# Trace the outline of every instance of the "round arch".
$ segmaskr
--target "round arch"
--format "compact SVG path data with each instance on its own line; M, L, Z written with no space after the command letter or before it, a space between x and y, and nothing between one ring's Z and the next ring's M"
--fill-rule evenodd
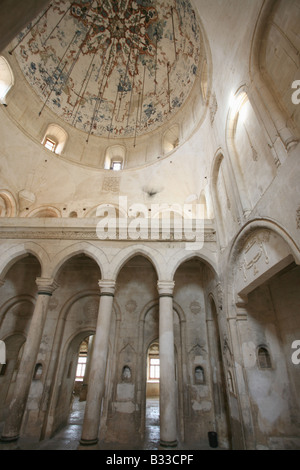
M300 264L300 248L285 229L278 224L275 220L269 219L253 219L245 224L243 228L238 232L232 243L230 251L228 257L227 265L230 269L235 261L243 244L249 235L258 229L268 229L274 232L282 238L287 244L291 250L291 254L292 254L297 264Z
M156 300L152 300L146 304L142 310L141 310L139 318L139 322L144 322L146 316L152 308L160 306L159 305L159 301L158 296ZM186 317L184 312L180 305L175 301L173 299L173 310L175 310L177 314L180 321L180 322L184 322L186 321Z
M17 203L15 198L11 192L5 189L0 189L0 217L16 217L18 210L17 211L18 208ZM3 207L1 207L1 200L3 203Z
M96 206L87 211L86 215L85 213L85 218L99 218L100 220L99 212L101 215L101 211L102 209L105 214L105 210L110 211L108 210L113 210L116 217L121 218L127 218L127 213L121 205L114 204L110 203L101 203L103 204L99 204Z
M48 218L61 218L61 212L56 207L50 206L41 206L39 207L34 209L27 214L27 217L32 218L43 218L47 217Z
M236 294L233 288L229 287L234 285L234 278L236 267L236 263L243 247L248 237L256 232L256 231L265 229L279 236L289 249L292 257L294 259L295 263L300 265L300 248L285 229L282 227L275 221L271 219L254 219L245 224L245 225L237 234L232 243L228 256L226 266L226 285L224 291L227 296L227 312L231 312L231 306L237 303Z

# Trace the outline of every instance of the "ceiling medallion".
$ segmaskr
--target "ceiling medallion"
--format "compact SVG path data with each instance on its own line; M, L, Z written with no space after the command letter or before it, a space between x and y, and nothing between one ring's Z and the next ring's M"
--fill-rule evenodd
M156 129L170 119L182 106L191 92L198 71L201 45L199 27L189 0L83 0L71 3L67 0L54 0L43 14L17 37L12 49L27 80L43 101L39 115L48 107L67 123L87 134L87 142L91 135L106 137L127 137L134 138Z

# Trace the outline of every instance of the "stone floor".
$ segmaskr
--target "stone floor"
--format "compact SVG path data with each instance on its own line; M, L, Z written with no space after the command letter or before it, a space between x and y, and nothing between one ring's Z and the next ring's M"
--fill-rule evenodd
M81 436L81 432L85 406L85 402L80 402L76 398L73 403L73 408L70 414L68 425L60 431L51 439L40 442L33 442L31 439L21 438L17 444L0 444L0 450L77 450ZM158 450L159 448L160 433L159 422L159 399L147 399L146 416L146 426L144 446L143 448L137 450ZM121 449L114 446L109 446L99 450L119 450ZM184 447L180 446L180 450L186 450ZM208 445L204 450L210 449ZM128 450L136 450L134 449L125 449Z

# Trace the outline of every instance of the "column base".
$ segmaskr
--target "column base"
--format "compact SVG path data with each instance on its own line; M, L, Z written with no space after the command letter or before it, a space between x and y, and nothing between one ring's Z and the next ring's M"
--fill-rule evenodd
M89 446L94 446L98 444L98 439L94 439L90 440L81 439L79 443L80 446L88 447Z
M0 442L5 443L11 443L15 442L19 440L19 435L15 435L17 436L11 436L13 437L9 436L10 437L2 436L0 438Z
M178 444L178 441L177 440L173 441L166 441L160 440L160 447L163 448L176 448Z

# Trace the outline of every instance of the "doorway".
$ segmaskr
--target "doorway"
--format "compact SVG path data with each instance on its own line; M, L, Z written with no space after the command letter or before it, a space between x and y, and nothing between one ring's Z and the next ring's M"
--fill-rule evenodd
M146 405L145 428L145 449L154 449L158 448L160 440L160 420L159 397L160 368L159 349L159 344L157 340L154 340L148 348L147 357L147 370L146 375L147 379L146 384Z
M90 335L83 340L80 345L79 350L77 357L76 369L70 411L68 423L71 424L82 425L83 421L86 401L87 395L89 372L89 368L92 354L93 344L94 335Z

